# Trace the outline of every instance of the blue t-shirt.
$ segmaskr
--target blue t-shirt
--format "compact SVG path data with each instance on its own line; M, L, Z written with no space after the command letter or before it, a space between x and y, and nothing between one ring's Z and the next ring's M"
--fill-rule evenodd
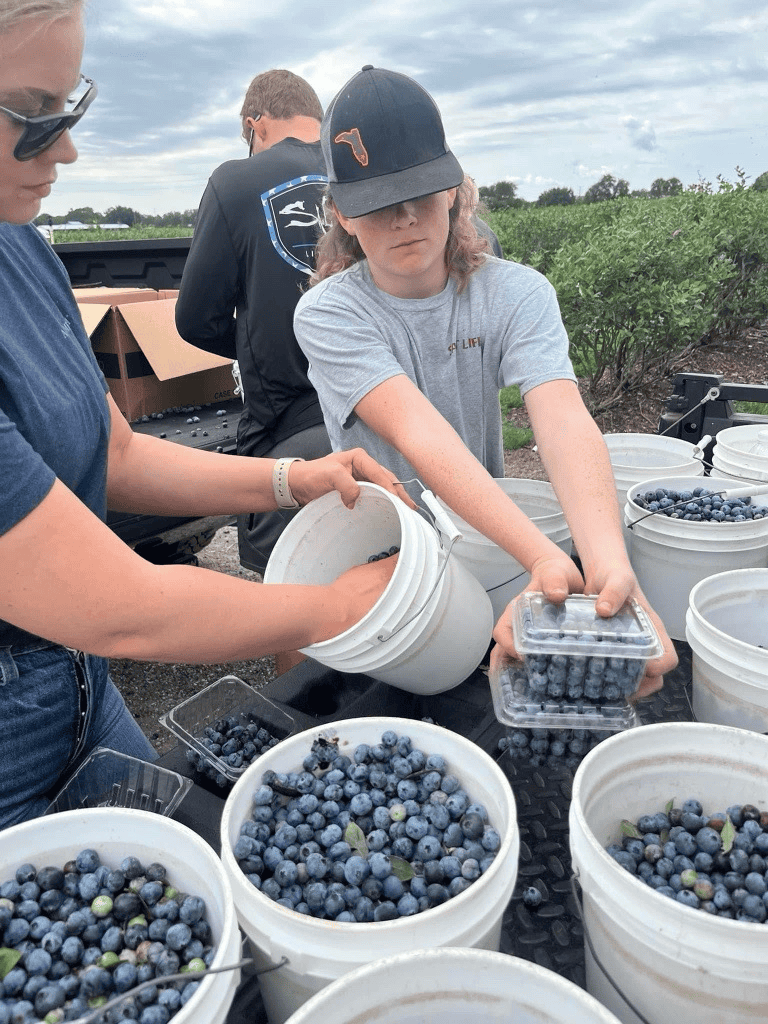
M106 473L110 422L105 395L107 385L93 355L64 267L35 226L0 223L0 535L4 534L42 501L58 477L98 518L106 519ZM17 642L20 631L0 619L0 646Z

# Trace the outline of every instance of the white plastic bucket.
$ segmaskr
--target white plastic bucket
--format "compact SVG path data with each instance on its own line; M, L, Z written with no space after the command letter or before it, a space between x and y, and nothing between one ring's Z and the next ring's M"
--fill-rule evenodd
M521 959L496 952L462 948L423 949L382 959L345 975L314 996L290 1017L288 1024L391 1024L479 1024L596 1024L619 1024L616 1017L580 988L551 971Z
M686 638L692 650L692 707L697 720L768 732L768 569L742 569L710 576L692 588L686 619Z
M144 865L160 861L166 868L169 880L181 891L202 897L206 905L206 915L218 947L211 968L217 968L241 961L241 940L227 875L211 847L190 829L164 816L144 811L115 807L100 807L62 812L30 820L0 832L0 879L10 878L20 864L62 866L84 848L96 849L104 863L117 868L126 855L136 856ZM203 980L194 995L172 1018L179 1024L224 1024L240 979L240 969L211 975Z
M645 726L609 737L588 753L575 773L569 817L572 863L582 890L586 934L603 968L599 967L585 942L587 990L616 1015L623 1024L639 1024L641 1018L628 1006L627 1001L651 1024L764 1024L768 1016L768 926L722 918L685 906L657 892L616 863L603 847L620 838L619 819L637 820L642 814L660 812L672 798L678 807L689 797L700 798L706 811L724 810L735 803L751 803L763 810L768 809L766 781L768 738L746 730L701 723L669 723Z
M273 967L286 957L289 963L258 978L270 1024L281 1024L317 991L355 968L387 956L436 946L460 946L499 950L502 918L515 886L519 852L519 838L514 797L508 781L494 760L475 744L456 733L428 723L406 719L373 717L343 721L311 729L283 740L248 768L226 799L221 825L221 857L230 881L240 924L249 940L257 968ZM249 882L231 853L242 823L250 814L252 796L267 769L286 772L298 769L316 737L338 736L341 751L351 753L359 743L378 743L383 732L389 729L410 736L416 748L442 755L473 801L483 803L503 842L490 868L464 892L436 907L408 918L374 923L331 922L297 913L270 900Z
M661 476L704 476L704 467L699 448L687 441L663 435L635 433L617 433L603 435L610 456L620 509L624 506L627 490L635 484L652 477ZM632 535L624 525L624 537L629 552Z
M440 532L423 516L377 485L362 482L360 498L352 511L344 506L337 492L329 493L307 505L289 522L274 548L264 574L264 583L328 584L344 571L367 561L370 556L395 546L401 550L393 576L375 606L354 626L334 638L307 646L303 652L321 663L340 671L366 674L410 692L430 694L450 689L465 680L480 663L490 644L494 621L491 603L480 584L450 550L450 538L458 535L432 495L425 492L439 518Z
M713 574L741 568L758 568L768 566L768 518L740 523L697 522L670 518L662 514L650 514L632 502L632 496L660 487L680 491L691 486L689 477L665 477L641 482L628 489L624 509L624 523L628 527L632 524L631 562L639 583L651 606L660 617L670 637L677 640L685 640L685 619L691 590L698 582ZM700 483L712 492L735 487L732 479L709 477ZM752 498L754 503L768 506L768 484L765 492Z
M461 534L461 538L453 548L456 556L484 587L492 604L494 621L498 620L510 601L524 590L531 576L516 559L467 523L438 498L439 503ZM543 533L567 554L571 554L572 540L564 514L551 484L547 481L506 478L496 478L496 482L521 510Z
M722 477L731 477L745 482L758 481L768 481L768 428L764 423L726 428L717 433L712 458L713 472Z

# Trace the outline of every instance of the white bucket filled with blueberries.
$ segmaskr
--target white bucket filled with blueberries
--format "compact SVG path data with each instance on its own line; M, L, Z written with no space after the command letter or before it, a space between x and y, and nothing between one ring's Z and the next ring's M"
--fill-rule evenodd
M575 774L569 818L571 856L583 901L587 989L624 1024L762 1024L768 1017L768 881L768 737L750 731L705 723L666 723L646 726L609 737L586 756Z
M697 720L768 732L768 568L756 569L740 569L713 575L698 583L691 591L686 620L686 638L692 651L692 708Z
M602 435L609 453L620 509L625 504L627 489L644 480L664 476L674 476L695 477L704 475L703 453L701 447L681 439L659 434L625 433L611 433ZM625 542L629 551L632 535L624 525Z
M350 971L384 957L430 947L455 946L499 950L503 915L515 886L519 852L519 834L512 788L497 764L480 747L456 733L427 722L395 718L368 717L310 729L282 741L249 767L227 798L221 824L221 857L231 884L240 925L248 938L257 969L272 969L259 978L269 1024L281 1024L314 994Z
M100 1006L116 1020L128 1017L186 1024L224 1024L240 979L241 941L228 878L212 848L190 829L158 813L112 806L65 811L33 819L0 832L0 937L5 957L0 1012L4 1021L80 1019ZM236 968L206 975L198 972L232 966Z
M700 581L713 574L741 568L768 567L768 484L742 485L730 478L708 477L705 485L691 487L692 480L683 477L664 477L639 483L628 489L623 521L632 534L630 557L638 581L650 604L661 618L670 637L676 640L685 640L685 618L691 590Z

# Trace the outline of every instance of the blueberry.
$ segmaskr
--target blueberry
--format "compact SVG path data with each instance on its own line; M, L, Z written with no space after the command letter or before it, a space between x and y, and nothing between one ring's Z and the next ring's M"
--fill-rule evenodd
M94 849L86 849L79 852L75 859L77 870L82 874L94 873L101 863L99 855Z
M391 874L391 861L388 855L383 852L375 852L369 855L368 860L370 871L373 877L377 879L382 880Z
M30 931L30 922L20 918L13 918L6 929L4 939L4 945L7 947L13 947L17 946L26 939Z
M81 988L84 995L89 998L107 995L113 988L112 976L110 972L102 968L96 966L93 966L83 971L80 976L81 980Z
M181 904L179 912L179 918L184 924L193 925L201 920L205 913L205 902L201 897L192 895L185 897Z
M427 886L427 897L431 906L438 906L447 901L450 897L447 887L439 883L434 883Z
M34 999L34 1009L38 1017L42 1018L57 1009L64 1006L66 999L66 994L64 989L59 983L49 983L39 990Z
M373 921L380 921L395 920L398 916L397 906L390 901L383 901L374 907Z
M401 896L397 903L397 912L400 917L407 917L412 916L419 912L419 906L417 898L411 893L406 893Z
M613 854L613 859L623 868L633 874L635 874L637 870L637 862L631 854L623 850L619 850Z
M118 894L113 901L112 915L119 921L126 921L132 918L141 912L142 908L142 904L138 894L128 891ZM128 872L126 872L126 877L129 877Z

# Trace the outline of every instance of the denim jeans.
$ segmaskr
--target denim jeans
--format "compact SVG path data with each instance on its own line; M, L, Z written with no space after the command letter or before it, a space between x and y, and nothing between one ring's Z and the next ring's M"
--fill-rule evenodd
M96 747L105 746L148 761L156 760L157 754L131 715L109 676L107 660L41 641L21 647L0 647L0 730L2 754L0 758L0 829L42 814L61 784Z

